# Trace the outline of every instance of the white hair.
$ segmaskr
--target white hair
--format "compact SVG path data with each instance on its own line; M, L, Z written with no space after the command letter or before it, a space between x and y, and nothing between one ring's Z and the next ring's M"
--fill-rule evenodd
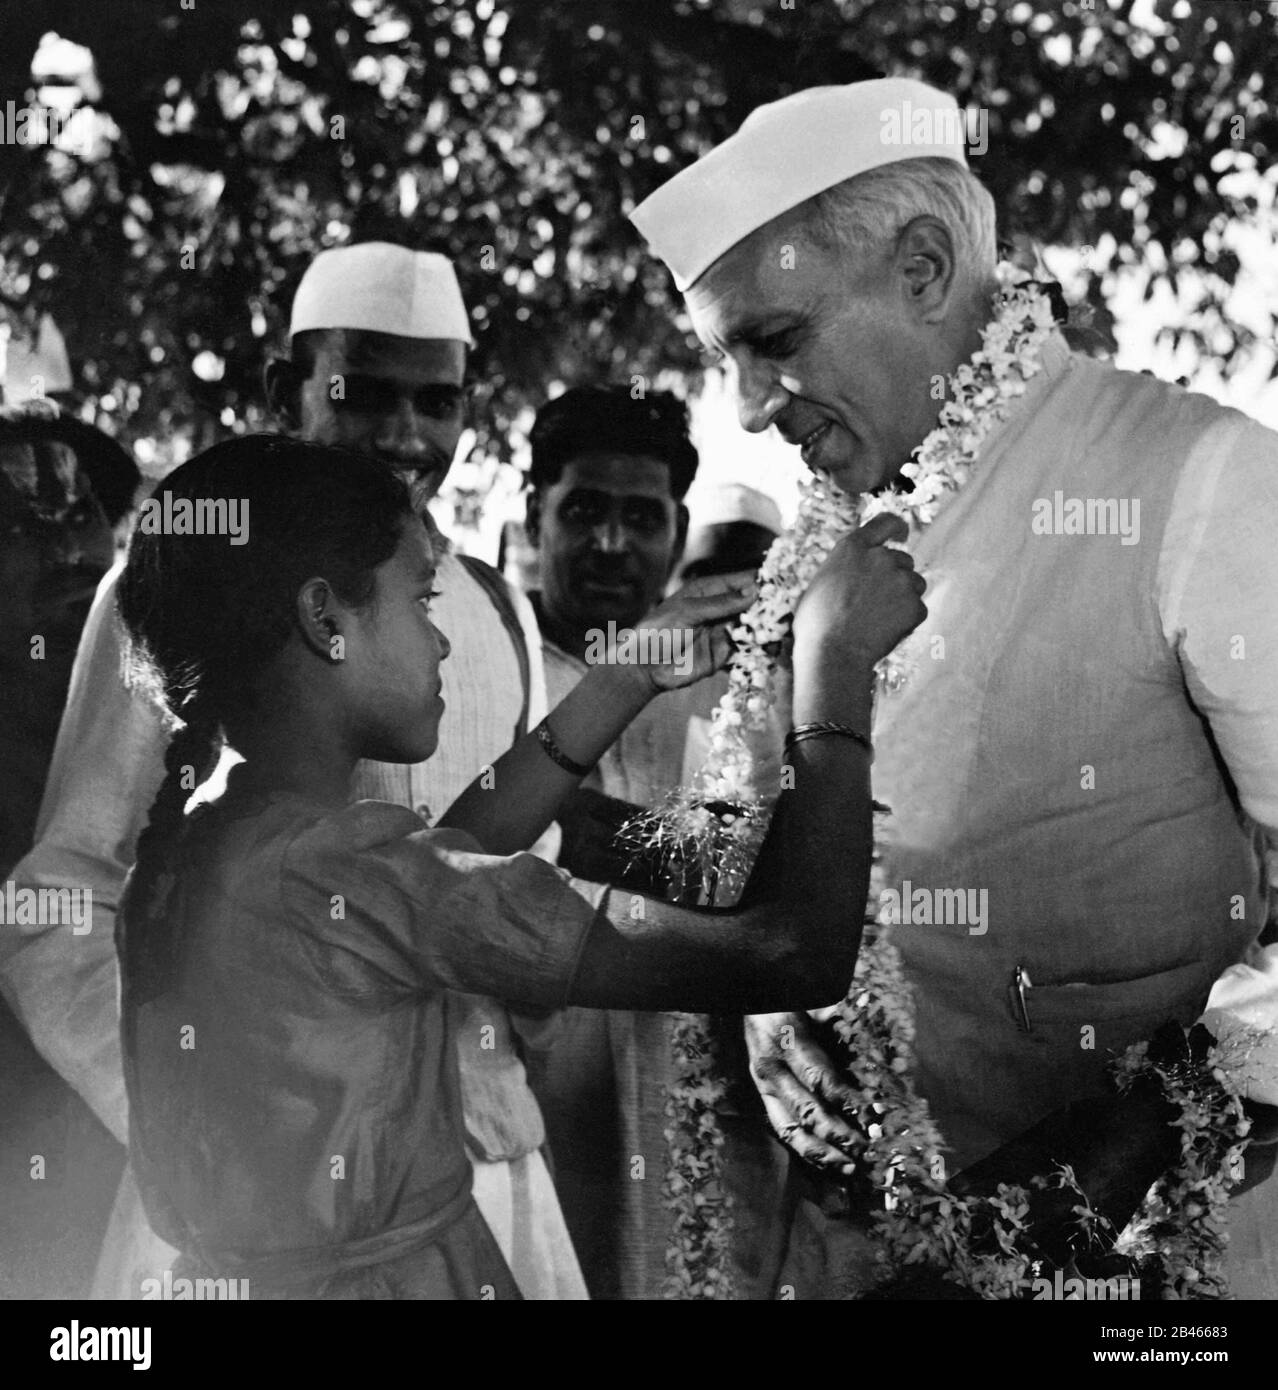
M887 253L904 227L915 218L927 214L945 223L953 240L957 272L974 287L984 289L993 278L996 263L995 204L989 192L965 165L945 157L922 157L899 161L857 174L810 198L806 228L815 242L828 250L841 250L859 258L874 252Z

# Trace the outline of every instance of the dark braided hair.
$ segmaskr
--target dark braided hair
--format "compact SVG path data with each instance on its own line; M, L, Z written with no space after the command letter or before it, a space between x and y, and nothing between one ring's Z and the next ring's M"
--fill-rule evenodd
M118 612L129 637L126 665L130 684L147 692L179 724L165 754L165 774L141 837L117 925L117 947L134 1002L142 1003L166 989L174 956L172 936L163 929L164 905L172 880L165 870L180 849L187 801L217 762L225 721L252 714L264 671L286 644L296 622L296 597L305 580L321 574L344 603L358 607L372 600L376 569L395 553L404 523L413 518L408 490L392 470L373 459L276 435L258 434L217 444L168 475L151 494L162 505L165 492L178 499L237 502L248 533L244 544L231 544L228 535L158 534L135 529L117 595Z

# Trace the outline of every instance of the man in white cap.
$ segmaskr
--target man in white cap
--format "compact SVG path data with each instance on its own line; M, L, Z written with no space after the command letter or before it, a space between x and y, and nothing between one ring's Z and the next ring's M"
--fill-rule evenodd
M119 1056L113 920L136 840L161 777L166 734L150 704L122 687L113 576L107 577L86 627L43 803L35 847L14 873L30 885L82 884L93 889L94 929L84 935L5 928L0 940L0 982L37 1045L123 1142L127 1121ZM302 278L292 309L289 358L268 364L267 396L281 422L305 438L374 455L407 473L423 510L445 479L464 426L468 319L452 265L445 257L378 242L321 252ZM436 757L421 766L362 764L354 794L405 804L431 820L546 711L537 624L526 599L516 598L495 572L451 551L436 530L440 626L449 633L453 654L442 670L450 730ZM459 995L464 1021L457 1030L475 1198L527 1298L580 1298L586 1293L540 1148L545 1139L541 1116L525 1080L504 1005ZM98 1296L144 1297L173 1255L148 1232L133 1183L126 1172L96 1285Z
M903 689L879 701L874 794L894 812L884 857L890 887L988 892L987 923L897 927L894 933L915 995L918 1081L961 1168L988 1154L1063 1103L1105 1091L1108 1055L1152 1034L1166 1019L1195 1020L1221 974L1255 952L1267 919L1260 831L1278 836L1278 436L1201 396L1073 354L1055 331L1035 355L1037 372L983 437L967 478L912 541L916 561L929 578L929 616L912 648L922 654ZM887 488L934 428L953 373L973 356L995 311L995 222L993 200L966 166L963 119L953 98L913 81L892 78L803 91L753 112L738 133L659 189L632 214L636 225L672 270L700 339L729 363L744 428L777 430L848 494ZM838 1171L847 1163L839 1074L804 1017L776 1016L754 1021L755 1070L774 1124L804 1156ZM1094 517L1129 516L1124 531L1054 522L1077 502Z

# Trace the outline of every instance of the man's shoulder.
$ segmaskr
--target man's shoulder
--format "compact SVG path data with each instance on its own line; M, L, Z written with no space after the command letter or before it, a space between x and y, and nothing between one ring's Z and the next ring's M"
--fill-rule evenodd
M1149 372L1119 368L1111 362L1076 357L1073 375L1076 390L1092 403L1090 414L1096 429L1108 433L1130 434L1133 443L1165 441L1186 452L1207 432L1231 428L1246 433L1257 446L1278 449L1278 433L1233 406L1227 405L1200 391L1177 382L1168 381Z
M511 586L495 568L472 556L451 551L439 557L437 564L437 577L442 595L438 606L447 609L461 607L470 615L488 615L495 619L503 617L505 611L516 612L516 600Z

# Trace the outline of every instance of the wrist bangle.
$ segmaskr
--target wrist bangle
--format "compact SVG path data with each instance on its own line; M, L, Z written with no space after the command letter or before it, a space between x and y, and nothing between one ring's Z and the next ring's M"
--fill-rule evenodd
M561 769L578 778L586 777L593 769L593 765L584 765L570 758L561 750L550 732L547 719L543 719L535 728L534 732L544 752Z
M870 739L858 730L848 725L831 721L819 721L799 725L792 729L785 739L784 748L787 753L797 744L807 739L823 736L833 735L849 738L861 746L873 757L873 747Z

